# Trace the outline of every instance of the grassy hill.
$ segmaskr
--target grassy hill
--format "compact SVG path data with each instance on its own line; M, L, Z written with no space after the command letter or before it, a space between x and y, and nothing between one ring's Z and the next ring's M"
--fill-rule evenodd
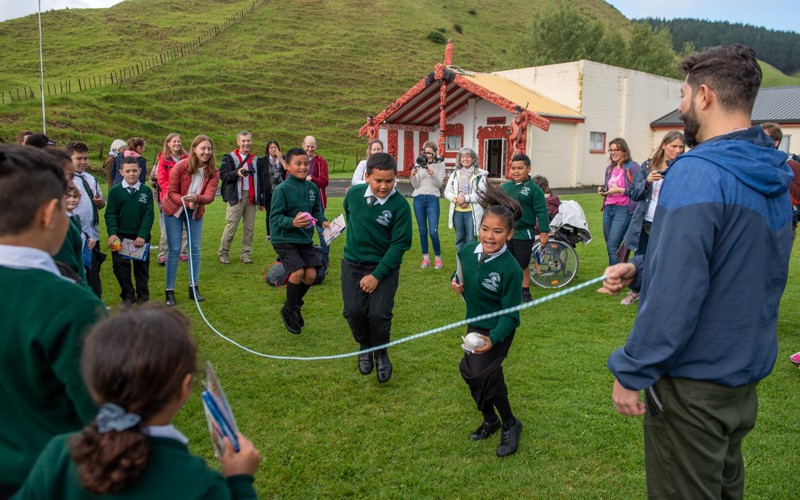
M444 46L431 43L426 37L430 31L441 30L455 41L455 63L480 72L517 66L510 49L533 14L554 4L554 0L514 0L506 1L450 0L356 1L274 0L258 6L248 18L217 36L193 54L160 66L121 86L104 87L47 99L48 133L59 142L80 137L97 148L117 137L144 136L150 145L146 156L151 159L155 148L170 131L179 131L186 139L203 132L215 139L219 151L228 150L238 129L252 129L258 144L275 137L284 147L296 144L309 132L317 136L322 154L351 157L364 146L356 134L367 114L381 110L432 69L442 59ZM253 2L237 0L128 0L108 9L68 10L43 14L45 73L47 81L109 72L190 40ZM35 16L0 23L0 46L11 48L0 63L0 89L22 86L38 87L38 51ZM22 128L41 129L41 114L38 100L0 106L0 137L9 140ZM623 25L627 21L607 3L591 0L578 1L584 11Z
M790 76L785 74L770 64L763 61L758 61L762 69L763 77L762 85L767 87L780 86L789 86L800 85L800 73Z

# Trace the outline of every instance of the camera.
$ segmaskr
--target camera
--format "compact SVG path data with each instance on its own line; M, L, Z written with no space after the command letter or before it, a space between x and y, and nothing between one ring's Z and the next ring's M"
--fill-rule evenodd
M416 158L415 162L417 166L423 168L427 168L428 161L427 159L427 155L423 154Z
M242 176L244 177L248 177L250 175L251 171L248 167L244 166L246 167L240 167L240 171Z

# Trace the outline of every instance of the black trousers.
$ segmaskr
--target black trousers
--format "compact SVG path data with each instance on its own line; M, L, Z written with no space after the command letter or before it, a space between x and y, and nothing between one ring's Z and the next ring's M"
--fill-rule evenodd
M102 282L100 276L100 272L101 266L107 257L99 248L100 243L99 241L92 250L92 265L89 267L85 267L87 283L98 298L102 298Z
M495 345L488 351L482 354L465 354L460 363L459 368L462 377L469 387L472 396L478 408L482 412L488 411L498 404L508 400L508 393L503 373L502 364L507 355L514 338L515 332L513 330L502 343ZM488 330L471 327L468 327L468 331L475 331L484 335L488 335Z
M391 321L393 317L394 298L399 284L399 269L396 268L385 277L371 294L364 292L359 285L361 278L371 274L377 264L358 264L343 258L341 266L341 274L342 292L344 307L343 315L346 319L351 329L355 341L363 347L370 347L382 345L390 341Z
M120 298L123 300L143 302L149 300L149 257L143 261L126 259L117 252L112 252L113 271L121 289ZM136 239L136 235L119 235L120 238ZM133 267L133 275L136 284L135 289L131 276L131 267Z

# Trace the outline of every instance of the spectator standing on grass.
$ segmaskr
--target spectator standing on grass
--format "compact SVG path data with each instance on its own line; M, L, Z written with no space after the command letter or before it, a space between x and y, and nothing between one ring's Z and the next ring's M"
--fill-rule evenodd
M638 314L625 346L612 353L606 364L615 377L612 398L618 412L628 416L644 416L644 446L648 497L659 498L743 498L744 488L743 438L755 427L758 408L757 384L772 371L777 355L777 327L779 304L787 279L792 233L788 187L793 177L784 153L776 150L773 142L759 126L751 126L751 112L763 76L753 49L740 45L727 45L689 56L680 65L686 75L679 110L685 126L685 144L693 149L674 160L660 194L646 257L606 268L604 285L614 294L635 280L642 282Z
M462 148L458 153L456 159L456 169L450 176L444 191L444 197L450 201L448 220L448 227L455 228L456 238L455 245L457 250L461 249L466 243L476 241L477 232L483 214L483 210L478 200L478 192L487 188L488 171L479 168L476 152L469 148Z
M240 253L240 261L246 264L252 264L252 245L256 214L260 203L259 199L261 174L258 159L251 151L252 147L252 133L245 131L240 131L236 137L237 148L223 156L219 172L220 178L222 199L227 203L225 219L226 224L221 237L218 258L222 264L230 264L230 247L238 226L242 221L242 235Z
M651 158L645 161L634 177L630 190L630 199L638 203L624 237L624 242L628 249L634 250L636 256L644 256L646 252L653 220L666 171L677 156L683 153L685 149L683 134L677 131L669 131L662 139L660 145ZM632 305L639 297L639 290L631 290L626 297L622 299L621 304L626 305Z
M443 158L438 158L436 144L432 141L427 141L423 144L422 153L411 172L411 182L414 189L412 193L414 212L418 226L422 255L421 269L428 268L431 264L428 251L428 237L430 237L434 252L434 269L443 269L443 264L441 256L441 248L438 229L440 214L440 208L441 190L446 172Z
M319 189L323 212L327 206L326 188L329 183L329 174L327 161L321 156L316 154L317 142L313 136L308 136L304 138L302 146L309 159L309 171L307 179L315 184ZM322 228L316 225L316 230L319 238L322 251L323 266L327 267L329 259L329 249L322 236Z
M159 209L159 217L160 235L158 256L157 261L159 265L165 265L168 253L168 242L165 224L165 217L161 208L161 204L168 191L170 170L181 160L187 158L188 154L182 146L181 136L176 133L170 133L166 138L157 159L156 167L152 169L150 180L154 187ZM180 261L188 261L188 247L186 230L184 229L182 235Z
M198 286L200 271L200 255L204 214L207 205L214 201L219 180L219 176L213 151L213 144L210 138L200 134L192 142L188 158L181 160L171 169L167 194L162 201L162 209L164 213L169 247L166 269L166 306L172 306L176 304L174 292L180 250L181 234L185 227L189 236L190 254L190 271L189 298L198 302L205 300L199 293ZM182 206L185 201L186 209Z
M113 180L116 176L116 174L113 170L117 162L116 160L118 156L121 157L125 149L127 149L127 143L121 139L117 139L112 142L107 156L103 163L103 169L106 175L106 179L109 190L113 185Z
M637 204L631 200L629 196L631 186L634 178L639 169L639 165L632 160L632 156L626 141L622 138L616 138L609 142L609 154L610 164L606 167L604 184L598 187L598 192L603 198L603 230L607 250L609 265L617 264L620 260L617 254ZM607 290L602 286L597 292L607 294Z
M84 142L74 141L67 144L65 151L71 158L75 171L73 182L81 192L81 196L78 207L74 211L80 218L82 226L82 231L95 241L99 241L99 210L104 208L106 203L99 185L95 177L86 171L88 167L88 147ZM98 244L92 248L91 265L87 266L86 273L87 282L98 298L102 298L102 282L100 278L100 269L107 256L100 249Z
M259 168L262 188L258 204L266 210L266 224L267 240L270 240L270 235L269 212L271 204L272 195L275 189L286 177L286 161L280 150L279 143L271 139L267 144L265 150L265 155L259 158Z
M370 140L367 145L366 154L366 158L358 163L354 172L351 182L351 186L353 186L366 183L365 177L367 161L372 154L383 152L384 146L383 142L379 139L375 138Z

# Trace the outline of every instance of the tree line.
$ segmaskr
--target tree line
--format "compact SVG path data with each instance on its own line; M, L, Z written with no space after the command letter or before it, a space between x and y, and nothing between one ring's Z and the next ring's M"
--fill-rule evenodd
M774 66L789 76L800 71L800 34L787 31L778 31L746 24L683 18L669 20L654 18L647 18L643 20L656 28L667 29L671 33L673 50L682 51L688 46L700 51L713 46L740 43L752 47L760 59ZM797 27L800 31L800 22Z

